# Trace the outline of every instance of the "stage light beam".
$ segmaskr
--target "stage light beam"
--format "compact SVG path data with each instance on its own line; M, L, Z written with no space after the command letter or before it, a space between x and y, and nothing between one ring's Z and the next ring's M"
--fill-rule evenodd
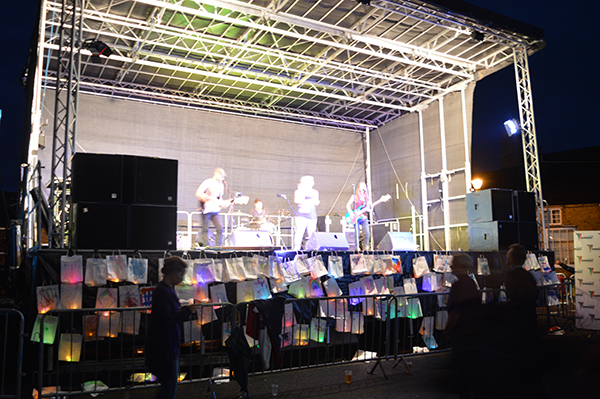
M504 126L509 137L510 137L520 132L520 127L518 123L515 119L511 119L504 122Z

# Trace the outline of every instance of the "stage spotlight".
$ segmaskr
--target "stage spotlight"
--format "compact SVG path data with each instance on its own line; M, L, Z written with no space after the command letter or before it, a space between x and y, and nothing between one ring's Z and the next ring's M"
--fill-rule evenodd
M478 42L480 42L484 40L484 34L480 32L476 31L472 31L470 37L474 40Z
M480 190L483 184L483 181L480 179L474 179L472 180L471 181L471 185L474 191L476 191Z
M356 0L357 2L365 5L369 5L370 7L370 4L371 0Z
M97 63L101 62L100 56L110 57L113 53L111 49L103 42L96 40L88 40L83 46L87 48L92 52L92 62Z
M520 129L519 125L515 119L511 119L504 122L504 126L509 137L510 137L518 133L519 133Z

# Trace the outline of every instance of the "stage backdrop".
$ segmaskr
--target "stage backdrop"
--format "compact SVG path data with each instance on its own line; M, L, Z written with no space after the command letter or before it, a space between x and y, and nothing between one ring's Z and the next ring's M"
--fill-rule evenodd
M587 329L600 330L600 297L599 293L600 281L600 231L574 231L575 276L576 302L576 328Z
M270 214L281 209L290 210L284 198L276 197L278 193L286 194L293 205L293 194L300 177L304 175L314 175L316 189L320 191L321 204L318 208L319 215L325 215L332 207L334 212L345 213L345 204L351 194L351 184L357 182L364 173L361 134L353 132L217 113L87 95L81 95L79 106L77 152L137 155L179 160L178 209L190 212L197 209L198 203L194 195L197 188L204 179L212 176L215 167L222 167L226 172L230 193L240 192L250 197L250 204L238 208L243 212L249 211L255 198L262 198ZM39 153L44 168L45 182L49 180L51 161L51 125L45 129L49 139L47 148ZM44 118L52 122L54 92L48 91L44 105Z

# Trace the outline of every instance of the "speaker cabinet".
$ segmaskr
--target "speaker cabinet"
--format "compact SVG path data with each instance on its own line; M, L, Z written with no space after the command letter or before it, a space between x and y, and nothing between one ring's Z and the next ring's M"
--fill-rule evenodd
M129 249L159 250L176 249L177 209L175 206L135 205L130 205L130 224Z
M315 251L313 250L322 251L327 250L340 251L349 250L349 245L344 232L337 233L331 232L314 232L309 238L306 244L306 250L309 251Z
M72 165L72 174L71 191L73 202L122 203L122 167L123 159L122 155L80 153L76 153L73 158Z
M515 222L495 221L490 222L486 222L470 224L468 227L469 245L469 249L473 251L492 251L507 250L509 245L515 243L519 243L519 224Z
M271 237L267 231L251 230L234 230L231 237L231 245L235 247L272 247L273 245Z
M177 202L178 172L178 160L173 160L147 157L133 156L124 156L124 183L123 188L124 202L133 204L176 206Z
M519 243L525 246L529 250L539 250L538 231L537 222L519 222Z
M378 250L393 251L417 251L417 246L414 240L413 234L409 232L388 232L379 243L377 247Z
M533 192L519 191L514 191L514 203L515 215L516 221L523 222L536 222L536 210L535 195Z
M513 191L500 189L488 189L469 193L466 196L466 204L467 224L494 221L515 221L514 217L513 202Z
M74 230L73 232L74 244L78 249L128 249L128 205L118 204L94 203L79 202L73 204L73 222Z

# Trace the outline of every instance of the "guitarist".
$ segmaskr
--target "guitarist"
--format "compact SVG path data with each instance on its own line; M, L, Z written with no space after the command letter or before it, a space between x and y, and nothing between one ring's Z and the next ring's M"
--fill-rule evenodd
M202 220L201 233L202 245L208 246L208 235L209 221L212 221L216 231L215 246L222 246L223 236L223 223L219 213L222 208L230 205L232 201L222 199L225 189L224 185L225 171L221 168L216 168L213 173L213 177L205 180L201 183L194 195L199 199L202 211Z
M359 234L361 229L363 237L362 244L363 250L370 250L370 232L368 214L372 209L372 205L365 182L360 182L354 195L352 195L346 205L348 213L354 220L354 214L360 214L355 221L359 227Z

